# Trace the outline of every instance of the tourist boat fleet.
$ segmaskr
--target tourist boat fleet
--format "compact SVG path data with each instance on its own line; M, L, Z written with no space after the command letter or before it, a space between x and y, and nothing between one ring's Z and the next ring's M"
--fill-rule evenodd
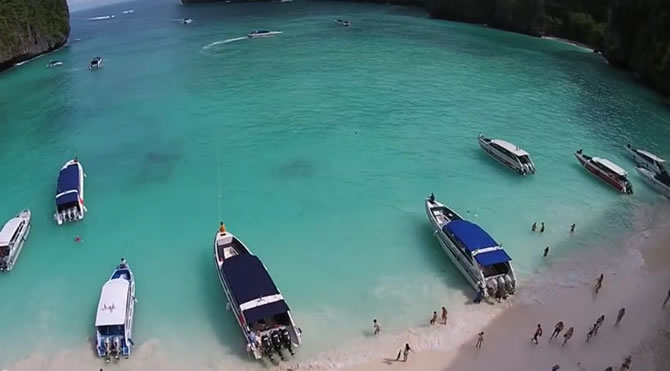
M257 360L267 357L270 361L274 361L273 354L276 353L281 359L285 360L284 350L293 355L293 349L301 344L301 332L295 324L289 308L281 293L268 273L267 269L257 256L253 255L241 240L232 234L226 231L223 225L214 238L214 260L219 280L227 299L229 307L234 314L246 343L246 350Z
M133 273L126 261L122 259L120 264L116 267L108 281L103 285L99 300L95 322L96 332L96 350L99 357L105 358L108 363L112 357L118 360L121 356L129 358L133 346L132 333L135 301L135 279Z
M228 307L234 314L246 344L247 351L255 360L268 359L273 363L275 354L283 360L302 344L302 332L296 325L286 301L270 276L267 269L257 256L253 255L242 241L222 226L214 238L214 261L218 277L228 302ZM465 219L453 209L438 201L432 195L425 200L425 210L435 236L444 251L469 284L483 297L504 298L516 292L517 278L511 263L512 259L502 246L481 227ZM128 264L123 258L102 288L95 322L97 355L109 362L112 358L129 357L133 347L132 335L135 300L135 278ZM61 167L57 181L55 221L60 225L66 222L82 220L87 211L84 205L84 168L75 157ZM31 230L31 210L25 209L6 223L0 232L0 271L10 271L14 266ZM482 149L500 163L524 175L535 173L535 165L527 152L504 140L487 138L480 134L477 138ZM637 164L637 170L648 183L670 198L670 176L665 168L665 160L649 152L627 145L626 150ZM625 170L607 159L585 155L581 149L574 153L581 165L594 175L620 192L632 194L633 190Z
M483 297L494 296L505 297L509 294L514 294L516 286L516 278L511 263L511 258L499 243L494 240L489 234L476 224L466 220L453 210L438 201L431 195L425 202L425 211L434 230L434 234L439 243L450 259L472 287L481 293Z

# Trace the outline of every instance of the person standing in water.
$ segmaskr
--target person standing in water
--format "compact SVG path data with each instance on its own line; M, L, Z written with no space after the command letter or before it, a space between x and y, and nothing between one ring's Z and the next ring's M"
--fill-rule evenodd
M544 252L543 256L546 257L548 256L549 250L549 246L546 246L544 250Z
M442 324L445 325L447 324L447 320L448 312L445 307L442 307L442 311L441 316Z
M541 226L540 231L541 233L545 231L545 226L544 222L541 222Z
M604 280L604 275L602 274L598 277L595 288L595 292L597 295L602 286L603 278Z
M479 333L478 333L477 337L476 348L481 348L484 340L484 333L483 331Z
M567 342L572 336L574 332L574 327L570 327L566 332L564 335L564 342L563 340L562 347L563 345L564 347Z
M570 227L570 232L573 233L574 233L576 226L577 225L573 223Z
M542 336L543 332L541 325L542 324L538 324L535 332L531 340L537 345L538 343L538 338Z
M433 315L429 323L430 323L431 326L435 324L437 320L438 316L435 310L433 314Z
M429 202L432 204L434 204L435 200L434 192L433 194L432 192L429 198Z
M554 330L549 339L550 343L553 338L557 338L564 327L564 325L562 321L559 321L555 326Z
M533 232L535 232L537 229L537 224L535 221L532 225L531 230Z
M620 323L625 314L625 307L623 307L619 309L616 320L615 325L616 326L618 326Z
M406 343L403 352L403 362L405 362L407 361L409 352L412 351L413 353L413 351L410 347L408 343Z
M377 335L380 331L380 326L376 319L373 319L373 335Z

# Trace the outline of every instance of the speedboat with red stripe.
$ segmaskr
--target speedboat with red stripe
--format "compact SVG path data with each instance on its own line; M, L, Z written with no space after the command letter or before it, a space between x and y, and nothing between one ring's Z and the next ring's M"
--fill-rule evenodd
M582 148L576 151L575 155L581 165L594 175L621 193L632 194L633 190L631 182L627 179L627 173L623 168L604 158L594 157L589 156L583 153Z
M295 348L301 344L301 331L295 324L289 308L283 296L270 276L265 266L257 256L253 255L243 242L234 235L226 231L223 224L215 236L214 245L214 255L215 265L220 282L227 299L229 308L234 314L246 343L247 352L258 360L266 357L274 364L274 354L285 360L285 350L293 356Z

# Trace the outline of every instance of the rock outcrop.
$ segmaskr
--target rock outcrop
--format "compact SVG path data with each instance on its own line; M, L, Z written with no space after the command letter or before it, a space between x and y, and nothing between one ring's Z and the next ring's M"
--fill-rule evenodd
M604 42L604 53L612 66L631 70L664 94L670 94L670 0L612 0L610 16Z
M69 16L69 9L66 0L0 0L0 70L6 69L17 63L58 48L65 44L70 33Z

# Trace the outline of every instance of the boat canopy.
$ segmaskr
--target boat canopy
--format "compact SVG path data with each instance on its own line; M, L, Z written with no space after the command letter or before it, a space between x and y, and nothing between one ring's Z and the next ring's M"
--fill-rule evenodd
M466 220L454 220L443 226L443 231L458 240L467 251L471 253L481 249L496 247L500 245L486 232L482 228L475 224Z
M654 154L644 150L636 149L635 150L636 152L643 157L645 157L648 161L662 164L665 163L665 160L661 158Z
M518 157L525 156L529 155L527 154L529 153L513 144L503 140L497 139L492 139L491 142L501 147L510 152Z
M57 185L56 204L59 206L79 201L78 196L80 184L80 169L78 163L73 163L60 170Z
M499 248L494 250L481 253L475 255L475 259L480 265L485 266L490 266L501 263L504 263L512 260L510 256L501 248Z
M593 157L592 160L593 161L600 164L620 176L626 176L627 172L622 168L610 161L606 159L595 157Z
M257 305L248 305L249 308L243 311L245 319L249 322L252 322L286 312L289 310L280 293L266 269L258 257L248 254L243 254L226 259L221 268L234 298L238 306L242 307L245 303L249 303L255 301L264 302ZM257 300L263 298L270 299L271 296L276 300Z
M124 279L111 279L103 285L97 312L95 326L102 326L121 325L125 324L126 318L126 313L128 301L128 294L130 282Z
M7 246L13 238L16 231L23 219L19 218L12 218L6 223L0 232L0 245Z

